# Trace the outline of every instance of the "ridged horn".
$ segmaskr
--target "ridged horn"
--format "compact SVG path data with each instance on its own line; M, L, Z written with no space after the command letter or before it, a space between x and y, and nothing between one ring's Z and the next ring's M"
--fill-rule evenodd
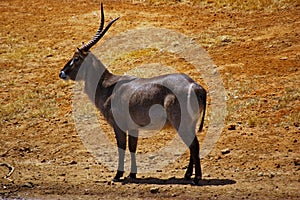
M87 44L84 45L79 49L86 52L100 40L108 30L113 23L119 19L119 17L116 18L109 22L109 23L103 30L104 24L104 16L103 5L101 2L101 19L100 26L95 35Z

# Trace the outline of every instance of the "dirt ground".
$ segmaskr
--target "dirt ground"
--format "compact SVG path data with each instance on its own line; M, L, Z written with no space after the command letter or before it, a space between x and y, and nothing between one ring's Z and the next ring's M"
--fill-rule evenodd
M155 173L138 173L138 180L132 183L115 183L110 181L116 172L109 169L102 164L86 149L77 133L72 115L72 82L64 82L58 78L58 73L76 49L83 41L87 42L93 35L98 26L99 0L48 0L12 0L8 1L0 0L1 17L0 58L1 67L0 86L0 181L0 199L7 199L181 199L300 199L300 62L300 7L298 1L280 1L276 4L259 6L224 4L212 1L104 1L106 21L121 15L119 20L109 31L103 40L128 30L146 26L166 28L182 33L191 38L208 52L217 66L222 78L227 94L227 116L220 139L209 155L201 159L204 179L199 186L193 186L182 179L188 162L188 154L184 154L174 163ZM130 64L139 64L141 59L134 57L116 61L116 67L110 66L111 71L121 74L130 69ZM148 150L160 141L161 137L156 137L148 143L140 146L140 153ZM200 78L190 69L183 66L180 71L188 74L201 83ZM171 59L166 56L160 58L145 56L145 62ZM206 117L204 132L208 129L208 122L213 119ZM4 177L10 172L8 165L15 169L9 177Z

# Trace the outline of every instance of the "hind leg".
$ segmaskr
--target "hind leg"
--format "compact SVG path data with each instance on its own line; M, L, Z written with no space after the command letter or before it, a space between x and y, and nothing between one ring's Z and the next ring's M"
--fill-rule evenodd
M176 98L175 99L169 98L167 102L166 100L164 105L167 112L167 118L168 120L177 131L180 136L186 145L189 147L190 151L190 159L188 167L185 176L186 179L190 179L193 173L193 167L195 164L195 176L194 180L195 184L198 184L199 180L201 180L202 176L199 154L199 143L196 135L196 131L195 131L198 118L189 116L192 114L187 111L188 110L181 109L180 105ZM182 112L177 112L179 110ZM186 116L187 117L182 117L182 116Z
M135 179L136 177L137 172L136 157L136 153L138 138L138 131L134 130L128 132L129 134L128 139L129 145L129 149L131 157L131 171L129 177Z
M202 178L202 173L200 161L199 150L199 143L197 138L196 135L191 145L190 146L191 155L193 159L195 166L195 172L194 183L197 184L198 184L199 180L203 179Z
M180 128L178 132L185 144L189 147L190 151L190 159L189 164L187 170L185 174L185 178L188 179L192 176L193 172L193 166L195 166L195 172L194 183L197 184L202 178L202 174L200 162L199 151L199 143L194 128ZM193 127L195 126L190 126Z
M194 164L193 159L191 154L190 152L190 156L189 165L188 166L184 177L186 178L184 179L190 180L193 173L193 168Z

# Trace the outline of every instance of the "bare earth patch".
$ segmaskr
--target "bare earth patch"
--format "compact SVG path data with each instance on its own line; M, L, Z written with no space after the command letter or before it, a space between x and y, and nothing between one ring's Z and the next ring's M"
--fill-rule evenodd
M279 199L300 199L300 175L300 86L300 9L297 1L248 1L239 5L234 1L165 1L161 0L141 1L104 1L107 21L121 15L120 19L104 37L108 38L134 28L148 26L166 28L185 34L207 50L220 71L227 93L227 105L228 113L221 137L211 153L201 160L204 174L204 179L199 186L193 186L182 179L188 162L188 154L184 154L175 162L154 173L138 174L138 179L133 182L111 183L114 172L102 165L88 152L77 134L72 116L72 93L73 83L60 81L57 75L65 63L81 43L89 40L98 26L100 3L95 0L33 1L10 0L0 2L1 19L0 46L0 164L0 197L6 199L139 199ZM203 81L189 64L171 54L160 54L154 48L128 54L115 61L109 68L113 73L123 74L137 65L152 63L160 63L164 65L173 65L176 70L188 74L196 80L204 85ZM142 140L138 152L142 153L152 150L154 144L158 144L162 139L156 136L150 141ZM99 116L102 127L111 135L110 127ZM14 170L10 175L11 169L3 162L13 166ZM143 76L148 76L141 71L136 71ZM206 124L212 119L207 115Z

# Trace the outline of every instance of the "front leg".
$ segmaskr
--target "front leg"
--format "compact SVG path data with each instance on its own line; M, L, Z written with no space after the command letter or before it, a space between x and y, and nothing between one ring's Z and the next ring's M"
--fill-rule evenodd
M113 179L113 182L119 182L121 177L123 177L124 171L121 171L117 170L117 173Z
M118 162L118 168L117 173L113 180L116 182L121 180L119 179L123 176L124 172L124 161L125 157L126 143L126 133L117 127L118 128L114 128L116 138L117 142L118 150L119 159Z

